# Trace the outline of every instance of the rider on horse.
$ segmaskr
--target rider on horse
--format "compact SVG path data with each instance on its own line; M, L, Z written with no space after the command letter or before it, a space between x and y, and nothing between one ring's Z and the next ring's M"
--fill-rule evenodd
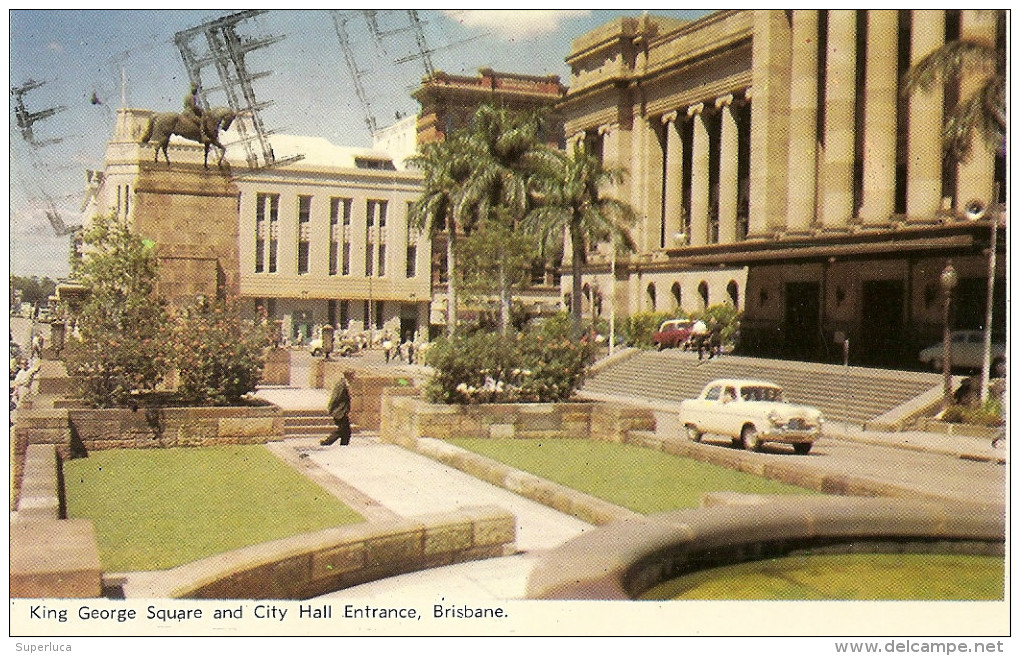
M199 101L199 86L196 84L192 84L189 93L186 94L183 100L184 110L183 115L190 119L194 120L197 124L203 141L207 140L208 136L205 128L204 111Z

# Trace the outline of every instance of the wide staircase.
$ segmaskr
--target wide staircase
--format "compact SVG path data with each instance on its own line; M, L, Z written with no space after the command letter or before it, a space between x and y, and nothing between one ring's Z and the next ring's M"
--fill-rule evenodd
M789 401L811 405L820 409L828 421L866 423L942 385L942 377L937 374L764 359L725 355L719 358L699 361L696 354L675 350L661 352L643 351L622 354L618 359L605 362L583 385L582 394L597 398L635 399L655 403L676 403L697 396L707 382L717 378L752 378L774 382L783 387Z
M284 411L284 439L308 437L319 439L326 437L335 429L335 425L331 417L324 410L295 409Z

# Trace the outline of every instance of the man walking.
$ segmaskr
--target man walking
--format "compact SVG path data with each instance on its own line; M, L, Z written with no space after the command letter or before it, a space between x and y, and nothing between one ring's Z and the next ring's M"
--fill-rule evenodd
M349 416L351 401L348 378L353 378L353 373L349 371L343 371L333 388L328 404L327 410L335 422L337 427L329 437L319 442L321 446L330 446L339 439L342 447L349 444L351 437L351 427Z

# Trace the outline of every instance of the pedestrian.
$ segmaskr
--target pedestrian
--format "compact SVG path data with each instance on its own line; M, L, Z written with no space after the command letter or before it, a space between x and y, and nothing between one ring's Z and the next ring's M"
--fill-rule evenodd
M703 359L704 351L707 345L708 328L704 321L698 318L693 325L691 335L698 352L699 361Z
M336 424L336 428L329 437L320 441L321 446L330 446L339 439L341 447L349 444L351 437L351 426L349 416L351 405L351 399L349 385L349 379L353 379L353 374L350 370L342 372L334 386L326 409Z
M714 324L711 328L708 336L709 346L709 360L714 357L721 356L721 331L718 325Z
M392 353L393 345L391 338L388 333L384 337L382 344L385 356L385 362L389 364Z

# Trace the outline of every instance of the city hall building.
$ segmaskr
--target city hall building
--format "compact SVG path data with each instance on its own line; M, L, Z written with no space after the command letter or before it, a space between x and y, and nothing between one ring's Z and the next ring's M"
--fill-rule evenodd
M911 65L946 41L964 37L1004 46L1005 33L998 12L971 10L750 10L716 12L692 23L652 16L617 19L573 41L567 61L571 69L569 91L561 106L568 144L584 139L608 165L626 169L626 178L612 193L632 203L640 220L633 230L638 252L612 260L604 247L585 272L585 290L593 311L605 310L612 295L618 315L644 311L696 310L718 303L731 303L744 313L740 339L745 352L818 360L842 360L844 339L856 364L908 364L921 346L942 338L942 295L938 277L950 258L959 276L951 322L955 328L983 327L992 223L999 229L995 328L1005 326L1005 156L985 149L979 135L970 158L961 164L945 157L940 138L944 113L975 83L968 79L930 93L902 94L898 82ZM982 217L964 210L974 200L989 208ZM564 275L561 290L570 290L570 275Z

